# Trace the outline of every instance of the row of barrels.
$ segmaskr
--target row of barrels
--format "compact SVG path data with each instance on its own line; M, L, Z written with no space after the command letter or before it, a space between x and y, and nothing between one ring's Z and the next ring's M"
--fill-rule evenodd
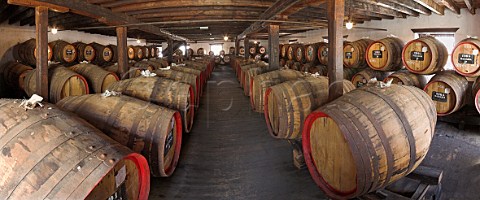
M0 185L0 199L21 199L40 198L63 199L148 199L150 187L150 176L170 176L174 171L179 158L182 141L182 124L181 115L178 111L158 105L157 97L166 98L175 94L156 93L171 86L158 83L161 78L155 77L140 77L114 83L111 87L120 88L124 86L128 89L122 91L124 95L107 97L100 94L95 94L67 97L59 101L56 105L45 103L43 107L38 107L27 111L19 105L21 101L15 100L0 99L0 119L7 123L0 135L0 147L4 150L0 157L0 170L5 172ZM207 73L211 73L210 64L203 64ZM151 90L147 89L153 87L150 80L160 85ZM150 99L141 101L142 93L145 98ZM135 90L135 94L127 93Z
M94 42L94 43L87 44L82 42L69 43L62 40L58 40L49 43L48 48L48 60L51 61L57 62L63 65L68 66L74 65L81 62L88 62L93 64L102 66L117 62L118 58L117 47L116 45L102 45ZM12 50L14 58L21 63L32 66L36 65L36 39L31 39L15 45ZM129 46L127 50L129 60L139 60L158 57L159 53L159 49L152 46Z
M268 129L271 135L276 138L302 140L303 154L311 175L319 187L330 197L336 199L344 199L357 197L383 187L405 176L412 171L421 163L427 152L433 136L437 117L434 103L426 93L414 87L396 84L380 89L375 82L357 89L349 80L343 80L344 96L327 104L329 83L327 78L323 76L313 76L293 70L285 70L265 71L252 77L250 95L255 110L264 113ZM239 68L255 64L254 61L241 60L232 62ZM258 71L268 66L249 67L248 72ZM386 158L379 162L376 158ZM409 114L420 111L418 115Z
M422 37L411 41L406 44L398 38L389 37L377 41L362 39L357 41L344 43L344 58L343 62L345 67L350 68L366 68L367 66L375 70L382 71L395 71L405 68L414 73L427 75L436 73L443 70L448 58L448 53L445 45L433 37ZM452 52L451 61L455 69L459 74L470 77L480 76L480 63L478 62L480 49L480 40L473 38L468 38L458 43ZM324 43L316 43L308 45L295 44L280 46L281 57L290 60L294 60L301 63L306 63L328 65L328 44Z
M227 53L225 50L221 50L220 52L220 56L223 56L228 54L231 55L235 55L236 48L234 47L230 47ZM198 48L196 54L198 56L203 56L207 55L206 52L207 51L203 48ZM193 56L194 54L194 53L193 49L188 49L187 52L187 56ZM214 55L213 51L210 51L209 50L208 55L212 56ZM245 51L243 46L239 47L239 50L244 52Z

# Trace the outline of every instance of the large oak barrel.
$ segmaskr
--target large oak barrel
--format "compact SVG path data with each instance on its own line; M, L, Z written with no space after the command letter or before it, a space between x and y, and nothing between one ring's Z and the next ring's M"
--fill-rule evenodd
M113 58L113 53L112 49L107 46L102 45L97 43L90 43L90 44L95 50L96 54L95 59L90 63L100 66L104 66L111 62L111 61Z
M151 168L152 175L156 177L168 177L173 173L176 167L180 153L182 140L182 124L180 114L176 111L169 109L134 98L122 95L118 96L103 97L101 94L93 94L73 97L68 97L58 102L57 106L64 110L75 113L119 143L145 156Z
M134 63L133 66L141 69L148 70L152 72L156 70L157 69L156 67L157 65L151 63L146 61L141 61Z
M171 69L177 71L193 74L200 78L201 84L202 84L201 89L203 89L203 84L207 83L206 82L205 72L198 69L194 69L193 67L183 66L172 66ZM200 94L202 94L202 92L204 91L200 90Z
M343 72L344 79L349 80L351 81L354 75L355 75L359 72L363 70L362 69L354 68L345 68L344 67ZM325 72L328 73L328 72L329 71ZM328 74L324 75L327 76L327 75Z
M66 65L70 65L76 61L77 57L77 51L74 45L71 44L62 40L58 40L49 43L52 48L53 54L53 60L62 64Z
M245 49L242 45L239 49L239 55L244 56L245 54Z
M467 39L463 40L457 44L452 53L451 59L454 67L457 72L465 76L480 76L480 65L479 61L480 57L480 40L472 38Z
M390 82L388 81L392 80L392 84L398 84L402 85L413 86L423 89L426 83L426 78L422 75L414 74L410 72L407 70L401 70L390 75L386 78L384 80L385 83Z
M194 50L192 48L188 48L187 51L187 57L191 58L191 56L192 58L194 54Z
M229 54L231 55L235 55L235 52L236 48L234 47L230 47L229 50Z
M89 94L89 88L88 83L84 77L70 70L63 66L54 66L49 68L48 72L48 76L49 82L48 81L49 89L49 102L55 103L64 98L70 96L78 96L82 95ZM28 96L31 96L36 93L36 69L35 69L26 74L25 81L25 91Z
M158 69L164 68L163 64L158 62L156 62L149 60L144 60L146 61L141 61L139 62L143 62L147 63L155 69L155 70Z
M3 65L0 69L0 75L1 80L0 81L4 82L4 84L14 90L24 90L24 81L26 74L30 72L30 71L34 69L32 67L15 62L8 62Z
M141 46L129 46L128 49L127 53L129 60L134 60L139 61L143 59L143 52L142 48L139 47Z
M143 58L146 59L150 58L150 49L146 46L141 46L142 51L143 55Z
M305 121L302 137L304 157L312 178L325 194L333 199L349 199L374 191L402 178L411 172L420 164L427 154L434 132L437 119L433 102L423 91L414 87L395 85L384 88L369 86L354 90L312 112Z
M76 42L72 44L77 50L77 61L79 62L88 61L86 62L91 62L95 59L96 55L95 49L91 45L83 43L84 42Z
M411 41L405 45L402 54L402 59L404 64L408 70L414 73L419 74L432 74L441 71L444 67L447 61L448 57L448 53L446 48L444 44L438 40L433 37L421 37L421 38Z
M200 78L197 76L193 74L178 71L170 70L156 70L155 73L157 76L168 79L183 83L189 84L192 88L195 95L195 104L196 108L198 108L200 100L200 93L201 85Z
M302 131L305 118L315 109L328 102L329 85L328 78L324 76L315 77L309 76L307 77L285 82L268 88L265 94L265 98L264 115L269 132L274 138L287 139L297 139L301 138ZM347 80L343 80L344 94L355 89L355 88L351 82Z
M315 44L310 44L306 46L305 47L305 59L307 63L314 64L318 63L318 53L319 43L313 43Z
M281 46L280 55L281 58L287 58L288 56L288 49L290 45L286 44Z
M306 72L313 74L319 73L318 74L318 75L325 76L327 76L328 71L327 66L321 65L316 65L306 64L304 67Z
M387 74L385 72L372 70L368 68L369 69L365 69L357 73L352 77L352 81L351 81L357 88L366 85L371 79L375 78L379 81L383 81L385 78Z
M115 73L120 79L124 79L133 78L141 76L141 72L145 69L143 69L136 67L129 66L128 71L126 74L121 74L119 70L118 64L113 64L115 65L111 65L104 68L107 71Z
M258 112L263 113L264 109L264 98L266 90L270 87L274 85L282 83L286 81L293 80L305 76L304 73L298 71L292 70L277 70L255 76L252 81L250 87L251 90L250 95L251 104L254 111Z
M277 70L275 69L269 68L268 65L267 66L254 68L249 69L245 77L245 85L243 89L244 89L244 94L247 96L251 96L252 89L251 85L253 84L253 80L255 76L265 73Z
M255 45L253 45L249 47L249 55L251 56L255 56L256 55L258 51L257 50L257 46Z
M288 60L296 60L297 47L298 48L302 46L301 44L292 44L288 46L287 52L287 56Z
M468 82L466 78L462 76L457 74L454 71L451 70L447 71L443 71L436 74L429 82L425 87L424 90L431 98L434 102L436 106L437 113L439 116L443 116L448 115L458 110L465 105L467 93L468 86Z
M382 71L396 71L402 69L403 67L401 56L404 45L404 42L398 38L393 37L389 37L374 42L368 46L367 51L367 55L366 60L371 69Z
M200 56L204 56L205 54L205 50L203 48L199 48L198 50L197 48L197 55Z
M126 199L147 199L150 188L150 171L145 158L111 139L97 129L73 114L61 111L55 105L46 103L44 107L26 111L23 107L19 106L20 100L14 100L0 99L0 119L3 123L0 129L0 147L3 152L0 156L0 199L109 199L114 197Z
M250 80L248 76L248 70L252 68L268 67L268 64L263 62L259 62L257 63L250 64L248 65L244 65L239 68L241 69L240 72L239 77L240 85L243 89L244 88L248 85L249 85L249 80Z
M303 45L298 45L296 49L295 50L295 57L294 55L295 59L294 60L303 64L303 62L304 64L306 60L305 53L306 55L305 46Z
M474 81L472 92L473 90L473 95L476 108L480 115L480 77L478 77L475 82Z
M110 85L118 81L119 79L117 75L113 72L110 72L103 69L95 65L83 63L72 66L69 69L83 76L87 81L90 88L89 88L92 93L101 93L105 92Z
M118 47L115 45L109 44L111 45L108 45L106 46L112 50L112 58L110 62L110 63L114 63L118 62Z
M138 77L136 78L119 81L111 85L108 89L110 91L116 91L126 95L173 109L178 110L181 114L185 132L189 133L193 125L194 113L195 97L191 86L187 84L178 82L171 80L158 77Z
M267 54L267 48L265 46L262 46L258 47L258 53L262 55L263 55Z
M344 44L343 53L344 51L344 57L343 62L345 67L352 68L364 68L368 66L366 61L367 51L366 53L368 46L374 41L372 40L366 39L363 39L352 42L348 42Z
M34 66L36 65L36 39L31 39L21 43L20 43L14 46L12 52L13 50L13 57L17 60L27 65ZM53 53L52 48L49 44L48 47L48 59L49 61L52 59Z
M320 63L321 64L327 66L328 64L328 44L324 42L321 42L317 44L319 44L317 56Z

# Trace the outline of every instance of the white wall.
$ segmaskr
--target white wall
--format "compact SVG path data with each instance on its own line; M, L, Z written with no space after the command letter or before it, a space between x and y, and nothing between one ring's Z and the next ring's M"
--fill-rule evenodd
M392 34L407 42L414 39L414 34L410 29L417 28L459 28L455 35L456 43L470 36L480 36L480 14L472 15L465 9L461 9L461 15L454 14L452 11L446 10L443 16L432 13L430 16L422 15L419 17L408 17L405 19L383 20L379 21L375 20L361 24L355 25L355 27L359 27L380 28L387 29L387 31L376 31L357 29L348 30L344 29L344 34L349 36L347 40L352 41L368 37L371 39L376 40L387 37ZM306 38L298 38L299 43L313 43L323 41L323 36L327 36L327 30L325 29L310 31L303 33L297 34L294 36L306 36ZM283 40L282 43L288 43L288 40Z
M210 45L213 44L221 44L223 43L223 49L227 54L228 52L230 47L234 47L235 45L235 43L233 42L228 42L222 41L222 42L218 41L220 42L206 42L188 43L188 44L194 51L196 55L196 53L199 48L203 48L204 50L207 55L210 50Z

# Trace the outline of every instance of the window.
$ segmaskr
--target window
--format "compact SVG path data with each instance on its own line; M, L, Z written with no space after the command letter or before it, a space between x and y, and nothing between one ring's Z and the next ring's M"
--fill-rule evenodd
M159 50L159 57L162 58L163 58L163 54L162 51L163 53L163 48L161 47L157 47Z
M220 55L220 52L223 48L223 44L213 44L211 45L210 46L210 51L213 51L214 55Z
M183 53L185 56L186 49L184 45L180 46L179 48Z

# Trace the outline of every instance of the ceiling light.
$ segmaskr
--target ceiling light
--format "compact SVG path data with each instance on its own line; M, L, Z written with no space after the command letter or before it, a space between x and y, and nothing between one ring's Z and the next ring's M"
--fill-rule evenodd
M214 38L210 38L210 40L214 40Z
M141 40L139 39L136 40L137 43L141 43Z
M346 28L349 30L353 28L353 22L347 22L346 24Z
M210 28L207 26L205 27L199 27L200 30L208 30Z
M224 36L224 40L227 41L228 41L229 37L228 39L228 36Z
M57 28L52 28L51 31L52 34L57 34L58 30Z
M257 44L259 42L255 41L254 40L254 44Z

